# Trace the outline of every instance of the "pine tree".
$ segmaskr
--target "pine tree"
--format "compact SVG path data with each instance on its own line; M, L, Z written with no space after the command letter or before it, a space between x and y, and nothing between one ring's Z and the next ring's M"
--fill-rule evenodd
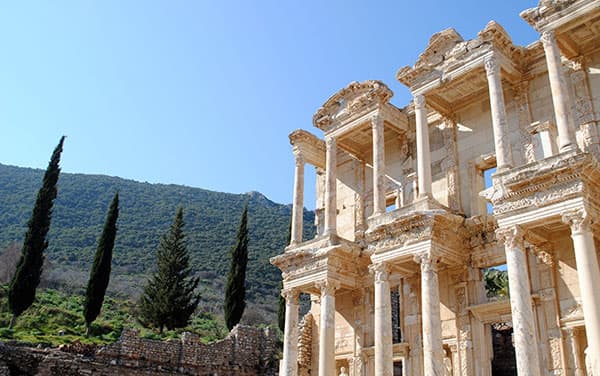
M52 155L48 166L44 174L42 186L38 192L35 204L28 225L24 240L20 258L15 272L9 285L8 298L9 308L12 314L10 325L11 329L17 317L33 304L37 287L40 281L44 259L44 250L48 247L47 234L50 227L53 203L57 195L57 184L60 172L59 164L65 136L62 136Z
M283 288L283 282L281 280L279 290L280 292L278 302L278 325L281 331L283 332L285 328L286 301L284 297L280 294ZM290 218L287 236L286 247L290 243L291 239L291 230L292 222Z
M157 251L157 269L147 283L140 301L140 320L143 325L160 329L161 334L165 327L170 330L176 328L183 327L187 325L200 300L200 296L194 292L199 282L199 278L190 277L192 271L189 265L189 258L183 230L183 209L179 208L168 233L163 236Z
M84 308L84 316L86 323L86 336L89 336L91 328L91 323L96 319L100 312L104 299L106 290L110 279L112 256L117 230L117 222L119 211L119 195L116 193L110 205L103 231L98 244L86 291L86 296Z
M230 250L231 262L226 287L225 295L224 314L227 327L230 330L239 323L243 314L245 307L245 281L246 269L248 258L248 240L247 217L248 207L246 203L243 211L237 235L237 241L235 247Z

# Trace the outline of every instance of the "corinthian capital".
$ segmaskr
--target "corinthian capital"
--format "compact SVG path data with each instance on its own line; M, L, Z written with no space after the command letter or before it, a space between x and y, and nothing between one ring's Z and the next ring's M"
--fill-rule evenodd
M497 240L504 243L506 247L514 249L517 248L523 250L524 248L524 233L520 226L515 225L510 227L502 228L498 228L495 232Z
M419 254L414 256L414 261L420 264L421 270L422 273L431 272L437 272L440 259L439 257L429 252L425 252L427 253Z
M492 55L485 58L484 62L484 66L486 71L487 76L494 76L499 74L499 71L500 67L495 56Z
M389 277L390 269L389 265L387 263L381 262L379 263L370 265L369 268L370 271L374 276L375 283L380 283L387 282Z
M281 292L282 298L283 296L287 304L294 305L298 305L299 301L299 292L297 289L293 289L289 288L291 289L283 289Z
M544 48L547 48L557 43L556 42L554 31L550 30L542 32L540 39L542 43Z
M576 209L562 213L562 221L570 226L572 234L579 234L579 233L591 231L590 227L591 223L591 219L589 215L586 210L582 209Z
M419 95L414 96L414 103L415 109L424 109L425 107L425 98L424 96L419 94Z
M321 296L332 295L334 295L336 290L339 289L340 285L338 281L327 279L326 280L320 281L316 283L316 287L321 291Z
M330 136L325 139L326 147L329 148L335 148L336 146L336 140L335 138Z
M295 165L298 166L305 164L305 160L299 147L294 146L292 150L295 158Z

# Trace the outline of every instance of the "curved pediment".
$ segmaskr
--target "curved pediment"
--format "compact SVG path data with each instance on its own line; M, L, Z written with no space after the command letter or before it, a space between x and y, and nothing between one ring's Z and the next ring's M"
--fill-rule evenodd
M444 60L444 56L454 49L457 44L464 41L460 34L453 28L449 28L435 34L430 38L428 46L420 56L415 64L415 68L423 66L434 66L439 64Z
M371 110L372 108L389 102L390 98L393 96L393 92L383 82L376 80L368 80L363 82L352 82L347 86L329 98L317 111L313 117L313 122L314 126L324 131L329 130L334 123L338 124L344 120Z

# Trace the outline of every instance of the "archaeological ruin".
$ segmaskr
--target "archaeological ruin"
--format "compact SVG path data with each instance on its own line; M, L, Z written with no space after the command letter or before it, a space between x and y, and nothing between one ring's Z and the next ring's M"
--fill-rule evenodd
M282 270L287 310L280 375L419 376L462 375L600 375L600 272L598 258L600 225L600 0L540 0L537 7L523 11L520 16L540 34L539 40L526 46L516 46L502 26L492 20L473 40L465 40L453 28L434 34L414 65L400 68L396 78L409 89L415 99L403 109L391 104L392 91L381 81L353 82L330 97L314 115L312 124L323 133L323 139L301 129L289 134L296 163L291 244L271 262ZM305 164L316 167L316 238L302 238ZM490 299L486 294L482 273L492 267L507 268L510 299ZM297 301L300 293L310 294L311 312L300 318Z

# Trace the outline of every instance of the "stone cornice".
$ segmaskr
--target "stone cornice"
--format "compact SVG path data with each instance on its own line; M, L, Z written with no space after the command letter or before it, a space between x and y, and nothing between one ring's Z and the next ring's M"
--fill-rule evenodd
M333 130L348 121L372 111L388 103L394 93L383 82L376 80L368 80L363 82L352 82L347 86L329 98L317 111L313 116L313 125L327 133Z
M524 10L519 14L523 19L535 29L540 32L553 29L560 25L565 23L578 16L577 13L581 13L587 11L591 8L600 6L600 1L596 0L540 0L537 7Z
M309 132L301 129L299 129L290 133L289 138L291 146L292 145L294 153L297 153L301 155L305 161L316 167L325 168L325 153L326 151L325 142Z

